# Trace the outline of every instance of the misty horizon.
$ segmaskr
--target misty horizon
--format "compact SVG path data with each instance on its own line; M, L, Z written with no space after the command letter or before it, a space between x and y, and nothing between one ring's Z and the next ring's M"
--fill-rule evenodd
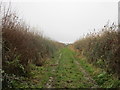
M79 2L75 1L69 2L56 2L54 0L51 2L44 1L40 0L42 1L38 3L34 2L33 3L29 2L12 2L12 8L16 11L17 11L19 16L24 19L24 21L32 27L35 27L38 31L43 33L43 35L49 37L50 39L64 43L72 43L79 39L85 35L90 32L93 32L95 28L96 32L97 32L103 28L107 23L108 22L117 24L118 19L118 7L117 2Z

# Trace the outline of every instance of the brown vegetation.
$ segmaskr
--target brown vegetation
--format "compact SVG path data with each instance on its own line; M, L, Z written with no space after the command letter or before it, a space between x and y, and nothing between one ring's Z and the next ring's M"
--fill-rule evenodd
M7 76L11 75L24 76L29 76L30 74L30 64L34 64L38 66L40 66L44 63L47 58L49 58L53 57L54 52L59 49L59 48L63 46L63 44L57 42L46 38L42 36L42 35L38 33L32 32L31 28L18 18L15 13L11 12L10 8L6 9L8 10L2 11L1 10L2 22L2 35L3 39L2 44L2 63L3 67L2 67L4 71L3 76L3 85L9 85L7 80L9 80ZM6 87L8 86L4 86L2 87Z
M87 35L86 37L79 40L75 42L74 46L82 55L86 56L89 62L95 64L95 65L100 67L103 68L110 73L113 73L118 75L119 77L120 73L120 35L117 30L117 27L114 25L110 26L112 27L105 26L102 30L101 32L97 33L92 33Z

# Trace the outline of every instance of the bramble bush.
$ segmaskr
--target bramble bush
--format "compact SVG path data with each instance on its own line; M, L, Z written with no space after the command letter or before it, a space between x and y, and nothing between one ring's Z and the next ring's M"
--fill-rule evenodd
M105 69L107 72L117 74L119 77L120 75L120 34L118 30L117 26L113 25L112 24L110 28L110 26L105 26L100 32L96 33L92 33L88 34L83 38L75 42L74 45L75 49L76 49L83 55L88 59L88 62L93 63L95 65Z
M9 6L7 10L1 8L3 7L1 6L0 13L2 17L2 39L3 37L2 46L2 67L4 72L3 77L3 84L5 81L4 75L10 76L10 75L12 76L13 74L19 77L21 76L28 77L29 77L31 72L30 64L34 64L38 66L44 65L43 64L47 58L51 58L56 51L60 49L58 48L65 46L61 43L59 43L55 41L49 39L45 37L43 37L41 33L36 33L35 31L33 32L32 28L29 27L31 26L26 25L25 22L24 22L17 17L16 13L12 12L10 7ZM3 86L9 86L7 83ZM8 81L10 81L9 79Z

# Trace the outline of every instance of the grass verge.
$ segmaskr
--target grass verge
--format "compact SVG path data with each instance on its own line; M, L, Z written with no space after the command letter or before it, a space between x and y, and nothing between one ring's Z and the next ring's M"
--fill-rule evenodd
M100 68L96 67L89 63L87 61L85 58L79 58L78 60L80 64L86 71L90 73L91 77L93 77L93 78L96 82L101 88L115 88L120 87L120 80L119 80L114 76L116 75L110 74L109 74L104 70Z

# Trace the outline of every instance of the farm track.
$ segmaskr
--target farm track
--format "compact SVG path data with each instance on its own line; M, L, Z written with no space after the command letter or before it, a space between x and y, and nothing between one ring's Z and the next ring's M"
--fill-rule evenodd
M50 76L48 81L46 85L46 88L55 88L53 84L54 80L54 77L52 76ZM55 64L51 66L55 66L54 67L51 72L54 73L55 73L56 69L56 67L59 63L59 59L60 59L62 54L60 52L59 58L57 59Z
M50 76L48 82L46 84L46 88L57 88L55 87L59 88L61 87L62 88L72 88L79 87L81 88L86 87L93 88L97 88L99 87L95 81L83 67L82 69L82 67L75 57L75 55L73 51L68 48L66 48L61 51L56 59L55 63L53 65L49 65L54 68L51 69L51 74L52 72L53 76Z
M82 67L78 61L75 61L75 62L78 66L79 67L79 71L81 71L84 75L84 76L89 83L91 84L92 82L93 86L90 88L98 88L99 87L95 81L89 74L86 70L82 68Z

